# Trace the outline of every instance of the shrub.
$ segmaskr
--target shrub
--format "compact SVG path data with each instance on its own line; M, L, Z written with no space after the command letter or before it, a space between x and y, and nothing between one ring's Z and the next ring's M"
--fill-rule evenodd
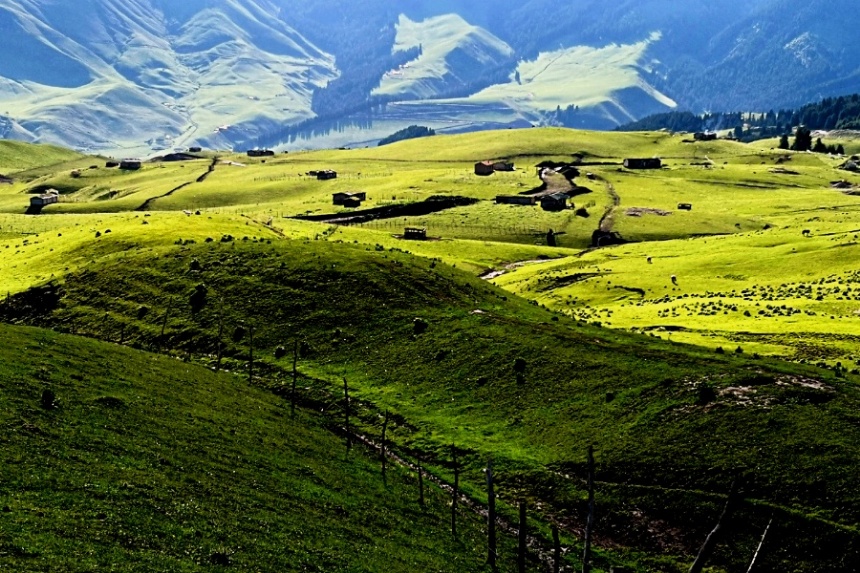
M195 287L194 291L189 298L189 302L193 314L197 314L205 307L207 300L207 289L204 284L200 284Z
M41 407L47 410L55 409L57 406L57 401L55 392L52 389L48 388L42 392L41 399Z
M429 326L429 324L425 320L418 318L413 319L413 333L416 335L420 335L426 332Z

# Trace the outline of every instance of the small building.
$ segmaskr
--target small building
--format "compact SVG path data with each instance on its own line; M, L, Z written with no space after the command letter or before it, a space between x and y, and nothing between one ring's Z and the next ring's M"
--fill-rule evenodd
M52 204L57 203L59 199L59 192L53 189L46 191L46 193L35 196L30 199L30 206L40 208Z
M110 160L105 162L105 167L109 169L111 168L115 168L119 167L120 163L116 161Z
M407 240L427 240L427 232L425 228L419 228L409 227L405 228L403 238Z
M623 166L628 169L637 169L641 170L650 169L662 169L662 162L660 158L629 158L624 160Z
M561 211L568 208L568 200L569 198L566 194L560 193L549 195L541 197L541 208L546 211Z
M362 201L356 197L350 197L346 198L341 205L346 208L357 208L361 206Z
M332 194L333 205L344 205L346 201L353 199L357 200L360 202L366 200L366 192L340 192Z
M275 155L274 150L264 149L252 149L247 151L247 157L271 157Z
M496 203L499 204L521 205L532 206L536 204L536 198L531 195L500 195L496 197Z
M697 141L713 141L717 139L717 132L698 132L694 134L694 139Z
M336 171L330 170L324 170L322 171L317 171L316 174L317 179L321 181L326 180L331 180L336 179L338 175Z
M495 172L494 163L489 161L483 161L475 164L474 169L475 174L481 176L487 176L491 175Z
M197 153L202 152L202 148L198 146L193 146L188 148L188 152L193 153Z
M493 170L499 172L511 172L515 171L515 167L514 163L505 162L501 161L499 162L493 162Z
M678 206L678 210L681 210L692 211L692 204L686 203L680 203Z
M139 170L142 168L142 164L141 160L137 159L123 159L118 166L122 170Z

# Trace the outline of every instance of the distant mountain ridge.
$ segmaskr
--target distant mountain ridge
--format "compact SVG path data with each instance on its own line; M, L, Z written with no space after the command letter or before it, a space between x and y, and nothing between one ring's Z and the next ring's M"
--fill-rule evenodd
M830 95L860 92L860 53L854 47L860 12L847 0L723 0L709 4L679 0L600 1L518 0L356 0L191 0L180 3L167 0L0 0L0 49L6 57L0 59L0 136L106 152L148 155L163 149L196 144L215 147L271 146L304 147L369 144L417 122L442 132L547 124L608 129L656 113L685 108L695 112L789 108Z

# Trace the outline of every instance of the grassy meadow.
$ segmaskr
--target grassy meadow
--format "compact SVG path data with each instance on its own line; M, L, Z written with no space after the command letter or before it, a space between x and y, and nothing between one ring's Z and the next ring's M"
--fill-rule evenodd
M450 484L452 443L461 454L463 491L478 504L485 502L483 470L490 458L497 468L502 514L515 522L515 501L524 498L532 509L534 534L548 544L550 523L562 527L569 566L576 567L586 515L585 450L596 447L599 513L595 572L623 565L637 571L684 571L716 519L733 476L743 476L745 497L738 523L713 556L714 572L745 568L771 512L777 516L781 549L762 556L769 570L847 571L860 554L860 503L853 483L860 458L857 414L860 361L860 276L855 264L860 233L860 176L838 170L841 158L777 151L771 143L689 142L686 135L533 129L426 138L379 148L282 153L262 160L224 151L183 163L147 163L136 173L106 168L102 159L34 153L28 162L7 168L15 182L0 187L0 318L61 333L12 327L1 351L13 356L41 336L61 345L82 345L81 354L119 352L128 372L144 371L134 362L165 353L164 373L139 381L124 373L118 388L135 383L135 396L180 400L184 372L215 390L181 398L197 408L213 408L182 431L222 432L219 416L266 421L243 402L230 411L214 397L272 401L260 411L284 409L292 370L292 351L283 356L275 350L299 345L300 440L340 427L343 378L349 380L357 432L378 437L383 411L395 414L389 435L394 449ZM584 158L577 184L591 189L572 201L588 215L495 204L494 196L527 192L540 184L534 165L544 160L567 161L575 154ZM333 192L365 191L363 208L398 206L442 196L466 196L478 202L420 217L396 217L347 226L298 220L297 215L346 215L352 211L331 204ZM333 570L376 570L386 549L355 528L365 514L347 511L339 532L307 531L307 541L330 556ZM404 552L421 556L420 570L444 570L468 560L480 571L479 545L442 543L435 536ZM273 427L259 428L266 448L247 461L246 471L268 456L291 464ZM31 192L48 188L59 189L62 199L36 216L23 215ZM477 178L472 164L485 158L514 161L518 171ZM334 448L328 434L315 446L292 444L312 467ZM593 250L590 238L602 222L629 242ZM663 170L627 171L620 162L630 156L663 158ZM355 556L333 539L354 534L380 552ZM53 531L22 554L57 555L44 548L67 535ZM398 236L406 226L426 226L430 241L405 241ZM301 502L288 516L270 517L262 500L260 520L300 520ZM319 181L306 173L323 168L339 171L336 181ZM83 393L111 395L109 376ZM62 366L49 381L80 385ZM114 436L117 450L133 458L132 446ZM561 231L556 248L546 245L547 230ZM248 382L249 346L254 348L255 376ZM212 375L220 350L227 374ZM389 515L413 515L395 501ZM194 479L214 487L220 473ZM191 571L211 546L202 541ZM2 380L28 379L6 368ZM255 560L236 548L237 564ZM24 397L5 398L25 412ZM848 190L830 186L846 179Z

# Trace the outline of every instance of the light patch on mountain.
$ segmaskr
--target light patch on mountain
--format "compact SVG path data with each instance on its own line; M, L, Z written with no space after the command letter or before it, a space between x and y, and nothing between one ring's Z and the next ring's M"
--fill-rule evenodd
M541 53L536 59L521 62L509 83L491 86L468 98L468 102L483 103L503 101L520 111L545 111L573 105L583 108L594 107L613 100L613 94L634 88L642 91L645 96L654 100L655 106L676 107L675 102L648 84L642 77L642 65L646 58L646 52L651 44L660 40L660 33L655 33L647 40L635 44L623 45L612 45L600 48L581 46ZM635 115L631 113L627 115L632 119Z
M245 1L232 0L194 1L180 5L159 0L130 0L121 4L105 0L80 0L73 3L53 3L7 0L0 7L0 46L5 54L15 54L0 64L0 112L8 116L18 132L32 134L35 140L97 151L147 154L163 148L200 143L224 147L257 137L269 127L310 118L313 90L338 77L333 57L315 47L280 19L279 9L267 0Z
M515 53L510 46L486 30L472 25L455 13L416 22L401 14L397 26L397 32L393 53L402 52L417 48L421 48L421 54L417 59L385 74L379 87L374 91L374 95L407 96L423 99L428 99L455 88L467 85L487 67L492 68L512 58Z

